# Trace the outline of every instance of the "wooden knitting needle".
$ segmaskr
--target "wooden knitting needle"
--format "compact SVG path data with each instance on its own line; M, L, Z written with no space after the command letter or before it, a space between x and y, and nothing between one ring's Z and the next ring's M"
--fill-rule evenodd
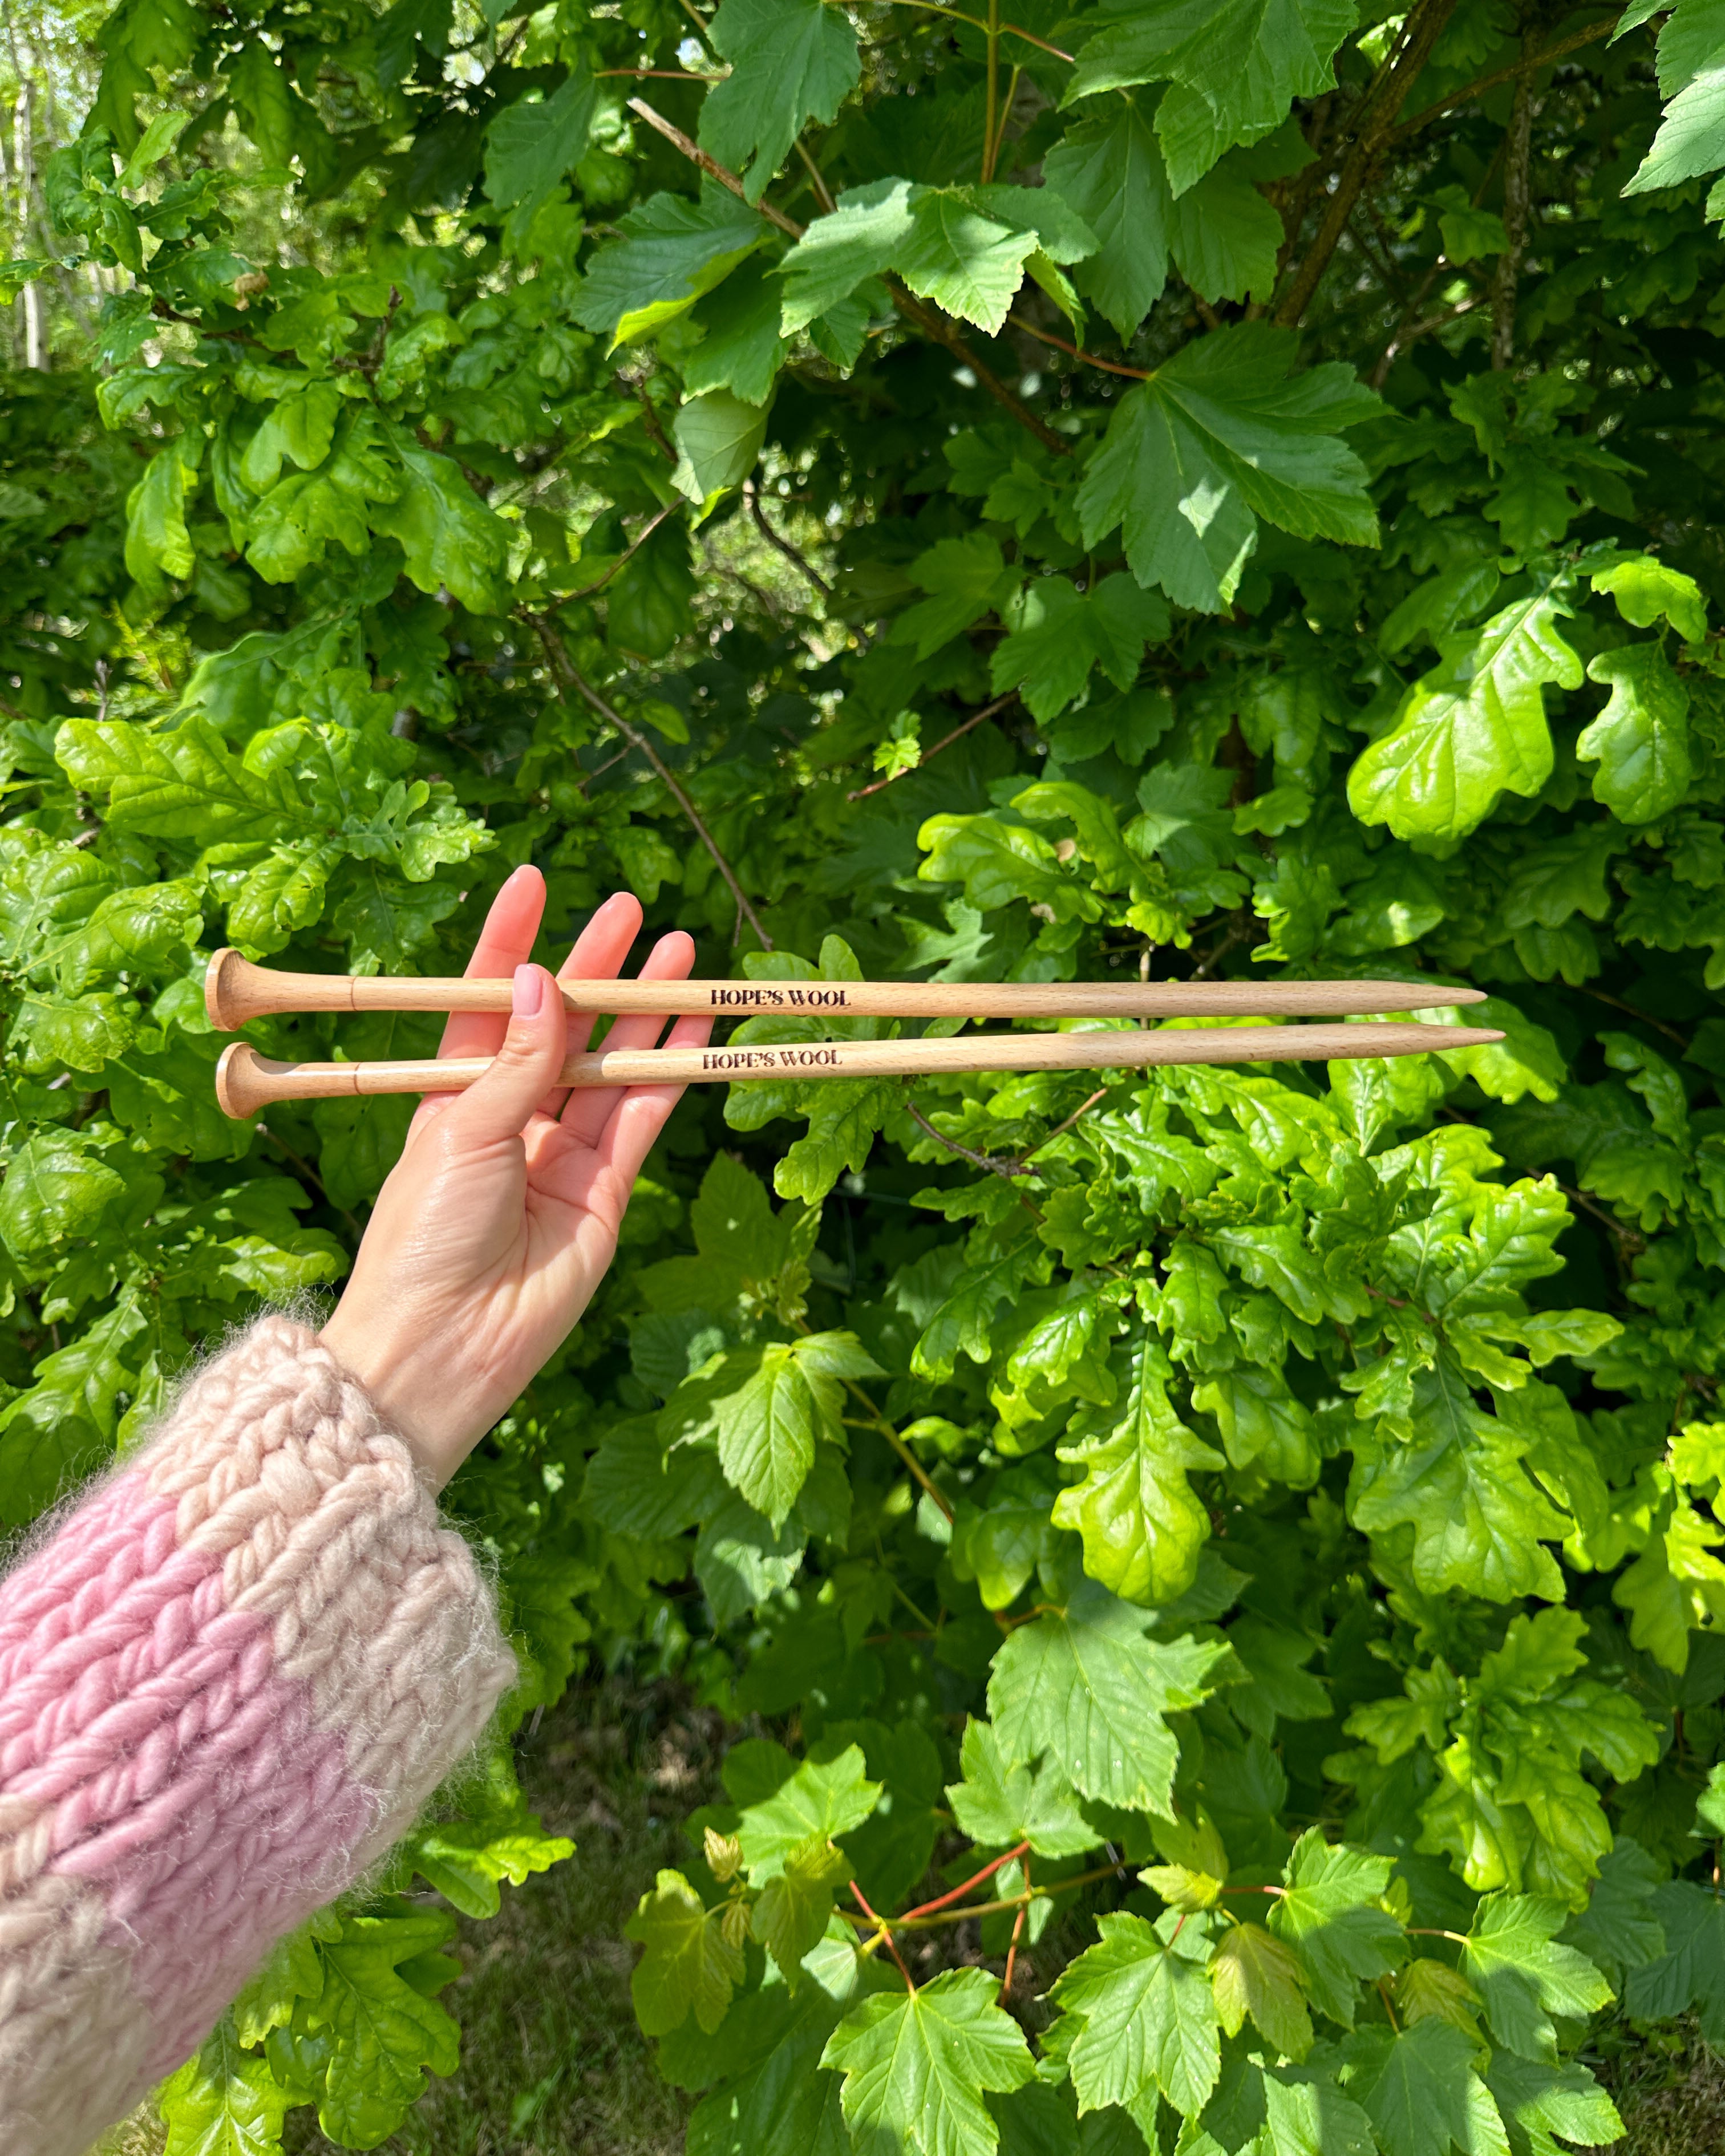
M578 979L561 983L566 1008L573 1012L743 1016L767 1013L937 1018L1333 1017L1459 1006L1484 1000L1482 991L1433 983L1374 980L1305 982L944 983L895 981L829 983ZM475 978L357 977L284 973L257 966L229 947L216 952L207 972L206 1004L212 1025L232 1031L259 1016L291 1013L372 1011L507 1012L511 1007L511 981Z
M1486 1045L1504 1038L1496 1030L1403 1022L1368 1025L1170 1029L1154 1032L1097 1029L1059 1034L984 1034L942 1040L784 1044L663 1050L605 1050L569 1056L555 1082L568 1088L767 1079L806 1080L1306 1060L1372 1059ZM248 1116L275 1101L458 1091L475 1081L490 1065L487 1057L318 1063L280 1062L263 1056L247 1042L234 1042L223 1053L215 1079L218 1102L231 1118ZM655 993L675 983L652 983Z

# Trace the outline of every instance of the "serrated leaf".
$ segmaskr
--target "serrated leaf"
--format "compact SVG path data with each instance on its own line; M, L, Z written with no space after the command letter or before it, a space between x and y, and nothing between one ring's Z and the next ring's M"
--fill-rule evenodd
M585 71L572 71L560 87L541 102L519 99L505 107L487 128L485 171L486 195L499 208L515 208L525 226L584 154L597 99L597 84Z
M860 76L855 33L842 12L816 0L724 0L708 26L712 49L732 64L732 74L709 92L701 107L700 141L715 157L744 174L747 200L757 203L809 119L829 124Z
M1187 1635L1168 1643L1151 1638L1155 1620L1086 1581L1063 1611L1052 1612L1012 1630L996 1656L988 1688L989 1710L1001 1742L1022 1758L1048 1753L1083 1794L1127 1808L1172 1816L1171 1792L1179 1748L1164 1716L1195 1706L1214 1688L1230 1656L1224 1642L1201 1643Z
M1134 0L1117 0L1102 11L1103 25L1081 51L1065 101L1140 83L1170 80L1174 85L1160 101L1156 123L1176 192L1184 192L1233 144L1255 141L1281 124L1294 98L1317 96L1335 85L1332 54L1357 19L1351 0L1237 0L1197 11L1169 10Z
M805 1761L769 1795L743 1808L737 1830L752 1883L759 1884L780 1872L793 1851L817 1837L823 1841L839 1838L870 1816L880 1798L881 1784L867 1778L864 1751L854 1743L829 1762Z
M666 193L656 194L619 221L619 239L594 256L581 284L574 312L579 322L591 330L610 332L614 346L643 340L687 310L768 238L763 220L716 184L703 190L698 203Z
M1298 1964L1292 1951L1255 1924L1242 1922L1231 1926L1219 1943L1207 1968L1221 2023L1230 2036L1238 2035L1248 2014L1260 2033L1277 2052L1296 2061L1304 2059L1313 2041L1311 2023L1301 1994Z
M743 1950L724 1935L722 1907L709 1911L680 1872L661 1868L653 1891L642 1896L636 1912L623 1929L645 1950L631 1978L631 1989L638 2020L648 2035L662 2035L678 2027L692 2012L701 2029L710 2033L717 2028L744 1974Z
M1461 1970L1483 1997L1487 2020L1498 2042L1527 2057L1556 2064L1558 2052L1551 2015L1581 2019L1604 2005L1612 1996L1610 1986L1583 1953L1555 1941L1570 1914L1563 1903L1544 1897L1492 1894L1481 1902L1462 1951Z
M1312 2000L1322 2010L1346 2027L1353 2027L1360 1983L1373 1981L1394 1969L1404 1951L1401 1926L1379 1903L1392 1871L1392 1861L1343 1845L1328 1846L1320 1830L1312 1828L1298 1841L1284 1873L1286 1891L1273 1901L1268 1920L1271 1931L1294 1950Z
M1494 2054L1485 2078L1507 2133L1512 2156L1564 2156L1560 2143L1595 2147L1618 2141L1624 2133L1623 2123L1612 2100L1584 2065L1574 2061L1558 2066L1528 2061L1507 2050Z
M163 2156L265 2156L279 2148L281 2129L290 2100L260 2053L241 2050L231 2024L224 2020L192 2058L169 2078L157 2094L157 2107L168 2131Z
M1018 2025L995 2005L996 1981L988 1972L974 1968L946 1971L911 1994L877 1996L853 2009L829 2038L819 2063L843 2074L842 2108L859 2156L992 2156L999 2143L999 2128L983 2101L983 2092L1015 2090L1033 2078L1035 2068Z
M1346 2041L1344 2079L1349 2094L1369 2116L1380 2145L1400 2156L1445 2156L1452 2147L1468 2156L1489 2156L1505 2147L1505 2137L1491 2099L1473 2071L1474 2046L1466 2034L1446 2021L1428 2018L1396 2032L1380 2025L1360 2028Z
M1203 2109L1221 2069L1218 2005L1201 1964L1170 1948L1145 1919L1122 1912L1098 1917L1099 1942L1070 1963L1055 1986L1053 1998L1081 2024L1068 2055L1081 2114L1107 2105L1133 2106L1158 2090L1177 2112L1191 2116Z
M1377 399L1333 363L1287 379L1293 348L1286 333L1250 323L1212 334L1188 346L1119 403L1076 496L1085 544L1095 547L1118 525L1132 572L1143 585L1158 584L1177 604L1217 613L1230 606L1256 539L1258 516L1296 535L1368 543L1377 530L1366 492L1364 465L1336 436L1378 411Z
M1013 1758L989 1723L968 1719L961 1747L962 1781L947 1786L946 1794L959 1829L982 1848L999 1851L1027 1840L1036 1854L1055 1859L1078 1855L1096 1845L1097 1834L1084 1820L1070 1784L1052 1760L1033 1765Z
M751 1917L751 1935L764 1945L788 1979L794 1984L803 1960L824 1934L834 1906L834 1889L850 1876L850 1860L819 1834L793 1847L784 1857L783 1869L763 1883Z

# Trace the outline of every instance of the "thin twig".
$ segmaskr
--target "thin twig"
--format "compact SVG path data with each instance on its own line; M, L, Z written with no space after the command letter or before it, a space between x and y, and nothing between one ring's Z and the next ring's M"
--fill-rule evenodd
M644 430L663 454L675 466L679 461L677 453L666 437L658 415L651 402L644 377L636 378L634 384L641 409Z
M1016 314L1008 314L1008 323L1045 344L1060 350L1097 369L1138 381L1148 381L1154 378L1154 371L1142 369L1105 360L1058 336L1039 328Z
M890 774L886 778L847 793L847 800L853 802L870 797L908 774L911 769L920 770L953 742L1015 701L1018 692L1014 690L984 706L950 732L923 754L916 765Z
M565 687L573 688L603 719L644 756L672 796L718 869L744 917L748 921L763 949L770 952L775 947L726 856L718 845L685 790L646 737L629 723L579 674L556 630L543 617L528 615Z
M1471 313L1485 302L1486 295L1481 292L1414 325L1399 327L1384 350L1369 378L1369 387L1380 390L1395 359L1418 340Z
M755 483L752 478L744 481L743 492L755 524L771 546L795 567L824 597L831 597L833 586L810 566L801 552L772 526L766 516Z
M1007 1180L1034 1173L1022 1162L983 1153L942 1134L907 1098L903 1104L907 1113L932 1139L976 1168Z
M1110 1087L1103 1086L1092 1092L1081 1106L1059 1124L1040 1142L1020 1157L1019 1166L1022 1169L1039 1153L1078 1122L1089 1110L1107 1096Z
M1385 139L1392 147L1452 109L1518 75L1533 74L1572 53L1611 33L1619 18L1615 13L1602 21L1567 38L1533 57L1520 59L1474 80L1425 109L1396 128Z
M681 501L673 501L657 512L613 565L593 583L562 596L561 604L593 596L602 590L627 564L662 522L682 506Z
M809 174L817 199L824 213L829 214L836 209L836 203L817 164L799 135L795 138L794 146Z
M1004 2005L1011 1993L1019 1947L1031 1905L1028 1899L1017 1912L1009 1942L1008 1954L999 1997L999 2003ZM1027 1895L1031 1889L1030 1866L1028 1854L1022 1866Z
M742 201L749 201L742 180L699 146L693 140L642 99L631 98L627 105L700 168ZM760 214L793 239L801 239L804 228L763 199L749 204Z
M916 1987L893 1938L892 1933L886 1922L877 1915L870 1906L859 1885L854 1878L850 1883L851 1891L865 1915L875 1927L877 1934L896 1964L911 1996L916 1996Z
M894 1922L907 1922L946 1908L960 1901L973 1888L992 1876L1007 1864L1026 1853L1031 1845L1027 1839L1023 1840L990 1862L962 1884L940 1897L907 1910Z
M886 1438L905 1466L948 1521L955 1516L952 1505L912 1453L905 1440L855 1379L845 1379L847 1389L862 1404L870 1416L870 1426Z

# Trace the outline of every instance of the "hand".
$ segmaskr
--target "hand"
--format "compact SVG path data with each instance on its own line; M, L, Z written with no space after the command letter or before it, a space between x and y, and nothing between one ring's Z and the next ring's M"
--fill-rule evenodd
M683 1089L675 1085L567 1091L552 1085L565 1055L586 1048L593 1019L568 1016L550 973L526 962L542 913L546 889L537 870L521 867L498 892L466 970L470 976L514 976L513 1014L453 1014L439 1049L441 1056L493 1055L492 1067L464 1093L427 1098L414 1116L402 1156L381 1190L347 1287L321 1337L441 1487L575 1326L610 1262L635 1177ZM640 927L642 910L632 895L617 894L598 910L577 942L559 977L614 978ZM682 979L694 962L692 940L679 932L660 939L641 969L642 978ZM656 1045L664 1019L627 1015L615 1021L604 1045L621 1049ZM666 1046L701 1046L710 1036L711 1020L684 1017L671 1029Z

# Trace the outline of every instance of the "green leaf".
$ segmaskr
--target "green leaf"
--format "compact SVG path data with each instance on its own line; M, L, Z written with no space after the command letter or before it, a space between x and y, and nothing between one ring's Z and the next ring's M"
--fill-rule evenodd
M645 1948L630 1982L637 2018L644 2033L657 2037L678 2027L692 2011L699 2026L709 2034L718 2027L745 1973L742 1945L731 1943L724 1933L722 1908L708 1911L680 1871L660 1869L653 1892L642 1895L636 1912L624 1927L625 1935Z
M1410 688L1389 729L1364 749L1348 777L1348 803L1362 822L1386 824L1397 837L1461 838L1488 815L1502 792L1535 795L1553 767L1552 743L1541 691L1545 683L1574 690L1582 679L1580 661L1557 630L1557 622L1571 613L1556 586L1549 586L1503 608L1481 628L1442 639L1440 663Z
M423 1877L465 1915L471 1918L495 1917L501 1907L500 1882L506 1879L516 1886L574 1855L576 1845L567 1838L544 1835L535 1815L525 1812L517 1821L501 1830L487 1824L452 1823L422 1825L403 1844L403 1856Z
M1081 49L1064 101L1144 82L1170 81L1173 85L1159 104L1156 122L1175 192L1183 192L1233 144L1255 141L1283 123L1292 100L1316 96L1335 85L1332 54L1357 20L1351 0L1233 0L1194 11L1145 5L1143 0L1111 0L1101 12L1104 24Z
M1649 628L1663 617L1686 642L1700 644L1707 634L1707 602L1695 578L1648 555L1630 555L1590 572L1589 580L1594 591L1611 593L1622 618L1635 627Z
M992 335L999 331L1023 280L1024 262L1039 244L1034 229L1011 228L978 212L963 190L928 189L914 192L909 230L896 243L891 262L913 290L958 318L975 324Z
M1570 1914L1564 1904L1549 1898L1501 1894L1488 1896L1480 1904L1462 1951L1461 1969L1484 1999L1486 2015L1497 2041L1517 2053L1553 2065L1558 2061L1557 2041L1551 2015L1584 2019L1610 2000L1611 1987L1584 1954L1554 1940Z
M1076 1856L1096 1845L1097 1834L1084 1820L1071 1786L1056 1764L1048 1760L1034 1767L1013 1758L990 1723L967 1720L960 1754L963 1780L947 1786L946 1794L960 1830L982 1848L999 1851L1027 1840L1036 1854L1055 1859Z
M686 311L770 236L764 221L725 189L710 184L696 202L666 193L657 194L618 221L619 239L594 255L579 289L575 316L588 329L612 334L613 346L642 341Z
M1096 251L1071 272L1075 286L1111 323L1123 342L1127 342L1164 288L1168 256L1168 228L1173 206L1161 146L1134 100L1123 96L1114 102L1104 116L1076 124L1043 161L1045 180L1092 228L1100 242Z
M817 1440L842 1443L843 1380L882 1373L850 1333L831 1332L809 1335L794 1342L741 1353L725 1364L747 1372L740 1388L715 1394L711 1407L717 1430L719 1461L732 1485L778 1529L783 1525L814 1463Z
M870 1816L880 1797L880 1784L867 1779L864 1751L854 1743L829 1762L804 1761L767 1797L743 1807L737 1830L752 1883L758 1885L782 1871L793 1853L813 1840L836 1840Z
M708 27L708 39L720 56L732 63L732 74L709 92L701 107L700 141L716 158L744 174L747 199L757 203L803 126L810 118L828 125L860 76L855 33L841 11L815 0L723 0Z
M1379 2025L1360 2028L1346 2041L1344 2081L1349 2092L1368 2115L1381 2146L1399 2156L1445 2156L1452 2146L1466 2156L1489 2156L1503 2148L1503 2130L1490 2099L1472 2069L1474 2046L1468 2035L1449 2022L1430 2016L1396 2032Z
M1626 2013L1637 2020L1665 2020L1686 2012L1695 2011L1702 2035L1711 2046L1725 2046L1725 1900L1702 1886L1676 1879L1656 1889L1649 1912L1664 1928L1665 1953L1630 1973L1623 1990Z
M1457 1589L1503 1603L1529 1592L1559 1601L1562 1578L1543 1542L1561 1540L1568 1529L1566 1517L1556 1510L1522 1467L1528 1441L1500 1415L1488 1417L1478 1409L1451 1358L1440 1355L1435 1367L1414 1380L1413 1416L1405 1438L1390 1437L1373 1460L1357 1458L1350 1511L1356 1523L1367 1532L1381 1532L1402 1523L1414 1527L1414 1576L1428 1594Z
M711 495L741 484L756 465L768 423L766 412L725 389L688 399L680 408L671 430L680 454L671 483L698 506Z
M1266 2040L1282 2056L1298 2061L1305 2057L1313 2041L1309 2016L1301 1994L1298 1963L1292 1951L1257 1925L1241 1921L1225 1932L1209 1961L1208 1971L1221 2025L1230 2036L1238 2035L1248 2015Z
M994 2004L996 1981L988 1971L973 1968L946 1971L911 1994L876 1996L852 2009L827 2042L819 2063L843 2073L842 2104L857 2156L993 2156L999 2138L995 2121L983 2101L983 2092L1013 2091L1034 2078L1034 2066L1019 2025Z
M157 452L144 475L127 498L128 521L126 542L126 562L128 571L146 590L158 590L163 577L185 579L191 575L195 558L186 522L187 467L182 455L188 444L175 439Z
M846 1855L818 1835L792 1849L784 1858L783 1871L766 1881L755 1904L751 1922L752 1936L765 1945L788 1982L794 1985L803 1962L823 1937L834 1909L834 1889L850 1877L852 1866Z
M1301 1836L1283 1873L1286 1891L1273 1901L1268 1919L1271 1931L1294 1950L1312 2001L1334 2020L1352 2028L1361 1982L1371 1983L1394 1969L1405 1952L1400 1924L1380 1904L1393 1868L1392 1860L1348 1847L1327 1845L1322 1830L1314 1827Z
M833 212L813 221L779 266L784 278L782 328L786 337L797 334L847 298L865 281L886 270L911 230L911 184L903 179L886 178L842 192Z
M1673 11L1661 29L1657 49L1661 96L1667 101L1657 134L1640 167L1622 191L1626 196L1675 186L1716 169L1725 161L1725 28L1721 27L1717 8L1707 0L1688 0Z
M913 644L919 660L928 657L988 611L1004 606L1020 581L1018 572L1005 567L999 542L987 532L974 531L964 536L942 540L909 566L912 580L929 596L908 609L893 626L893 642Z
M1200 1548L1211 1531L1208 1512L1186 1480L1189 1469L1222 1467L1223 1460L1181 1423L1167 1399L1168 1364L1160 1348L1147 1335L1131 1353L1129 1390L1122 1409L1085 1409L1073 1420L1058 1456L1063 1463L1084 1468L1084 1481L1061 1493L1053 1507L1053 1522L1084 1537L1086 1571L1126 1601L1158 1605L1177 1600L1195 1578Z
M453 459L420 448L399 429L394 439L406 481L398 497L371 511L375 529L399 541L405 553L407 574L420 590L434 595L444 589L475 613L498 612L501 603L499 583L507 554L508 530L481 501Z
M597 85L590 74L572 71L559 89L539 102L518 98L495 116L487 130L485 167L485 193L501 209L517 209L524 226L550 198L556 187L584 156L597 100Z
M989 1711L1000 1742L1020 1758L1047 1753L1082 1794L1119 1806L1172 1816L1172 1787L1179 1746L1164 1717L1194 1707L1214 1688L1231 1656L1224 1641L1200 1642L1187 1635L1167 1643L1152 1638L1155 1620L1087 1581L1075 1592L1066 1609L1045 1614L1011 1631L995 1659L988 1687Z
M768 275L757 257L739 264L717 288L698 301L691 319L704 329L703 338L683 364L684 388L691 395L726 389L750 406L765 405L786 348L779 331L782 286Z
M1038 720L1050 719L1076 701L1096 666L1119 689L1132 685L1145 646L1166 638L1170 625L1167 608L1156 594L1142 591L1132 578L1117 572L1081 596L1064 578L1042 578L1027 587L1004 614L1010 633L996 649L991 662L990 686L995 694L1022 684L1025 705Z
M1625 2126L1612 2101L1586 2066L1575 2061L1558 2066L1535 2062L1502 2049L1494 2054L1485 2078L1508 2135L1512 2156L1564 2156L1559 2142L1598 2147L1620 2140Z
M394 2128L425 2089L425 2069L444 2076L454 2072L459 2059L457 2025L438 2001L407 1980L401 1964L435 1954L454 1933L454 1919L439 1912L414 1912L343 1917L341 1938L321 1948L325 1983L311 2015L316 2028L332 2041L318 2118L324 2133L352 2146L374 2145ZM445 1962L444 1982L458 1973L458 1964Z
M1688 724L1689 692L1656 644L1648 642L1598 654L1588 665L1589 679L1611 684L1611 699L1576 742L1576 756L1600 764L1593 778L1593 795L1623 821L1631 824L1654 822L1682 803L1692 776Z
M1132 572L1142 585L1158 584L1177 604L1219 613L1230 606L1256 539L1259 516L1297 536L1369 543L1377 530L1365 489L1365 467L1335 436L1378 412L1378 402L1339 365L1324 365L1288 380L1293 345L1288 333L1251 323L1216 332L1191 344L1120 401L1076 496L1085 545L1096 547L1118 525Z
M1177 2112L1191 2116L1202 2109L1215 2085L1220 2066L1218 2005L1202 1966L1165 1944L1150 1922L1128 1913L1113 1913L1098 1917L1099 1942L1068 1964L1051 1996L1081 2024L1068 2055L1081 2114L1111 2104L1132 2107L1158 2090Z
M193 2058L180 2067L157 2092L157 2106L168 2130L164 2156L268 2156L277 2148L290 2099L260 2054L241 2050L231 2021L224 2018Z

